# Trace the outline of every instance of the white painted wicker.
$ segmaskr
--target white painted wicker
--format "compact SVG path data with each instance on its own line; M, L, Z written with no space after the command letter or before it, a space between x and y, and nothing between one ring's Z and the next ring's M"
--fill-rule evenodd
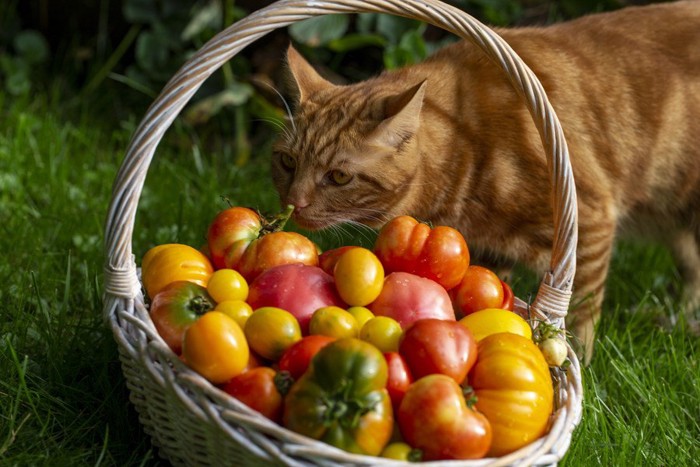
M137 205L150 162L164 133L201 84L224 63L250 43L273 30L310 17L335 13L379 12L417 19L435 25L473 42L502 68L526 103L540 134L548 160L554 212L555 234L551 270L542 281L530 310L539 318L563 327L563 319L567 312L574 273L577 238L577 216L575 188L566 144L560 124L540 83L531 71L499 36L466 13L436 0L342 0L304 1L282 0L250 15L227 28L203 46L172 78L151 106L134 134L115 182L106 225L106 252L104 312L117 342L130 396L145 430L160 449L160 454L176 465L267 465L326 466L353 465L379 466L401 465L398 461L350 454L291 432L269 421L219 390L184 365L159 337L148 315L132 250L132 236ZM526 464L548 465L557 463L569 448L572 432L581 418L582 402L581 373L577 357L569 347L572 364L567 371L554 371L555 410L549 432L539 440L505 457L466 461L429 462L424 465L445 467Z

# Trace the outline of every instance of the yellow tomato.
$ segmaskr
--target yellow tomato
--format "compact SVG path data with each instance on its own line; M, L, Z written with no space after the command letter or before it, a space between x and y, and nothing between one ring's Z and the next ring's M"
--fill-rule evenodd
M339 257L334 269L334 276L337 289L340 296L346 303L352 306L364 306L369 304L377 298L382 290L384 279L384 270L381 263L374 253L364 248L357 247L349 249Z
M421 458L421 454L420 450L414 449L411 446L404 442L392 442L385 447L381 452L380 457L398 460L406 462L420 462Z
M402 333L402 329L399 323L392 318L384 316L377 316L367 321L360 331L360 339L372 344L384 353L389 352L394 352L398 351L399 343Z
M164 244L151 248L144 256L142 262L142 281L148 295L151 299L165 287L169 284L176 281L188 281L206 287L208 281L213 272L213 268L208 258L198 250L187 245L179 244Z
M252 307L247 303L241 300L226 300L217 304L214 310L219 311L234 319L243 330L249 317L252 315L253 311Z
M231 318L220 312L212 311L206 313L190 326L185 333L183 343L183 357L188 365L211 382L216 384L223 383L243 372L248 363L250 354L248 345L243 332L238 324Z
M321 335L338 338L339 339L347 337L357 337L359 329L357 321L353 315L347 311L337 306L326 306L315 311L311 318L309 325L309 333L312 335Z
M361 329L367 321L375 316L368 308L361 306L356 306L346 309L356 320L358 324L358 328Z
M210 295L217 303L229 300L247 300L249 288L246 281L240 273L232 269L219 269L213 273L209 279L207 286L207 290Z
M532 331L529 323L517 314L511 311L494 308L489 308L472 313L462 318L459 322L470 330L477 342L490 335L503 332L508 332L532 339Z
M267 359L277 361L290 346L302 338L300 326L295 316L283 309L274 307L263 307L254 311L245 324L245 335L251 348L259 355Z
M514 451L534 441L545 433L553 407L553 385L548 365L537 346L532 340L516 334L505 332L490 335L478 342L477 361L470 373L469 381L477 397L475 408L487 417L492 426L493 440L488 456L499 457Z

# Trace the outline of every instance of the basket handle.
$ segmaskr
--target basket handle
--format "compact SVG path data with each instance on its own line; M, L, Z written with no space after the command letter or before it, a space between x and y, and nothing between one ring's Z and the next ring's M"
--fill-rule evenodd
M576 264L577 226L577 208L575 188L568 150L560 123L538 79L503 39L487 27L463 11L437 0L280 0L243 18L216 35L188 60L170 80L149 108L130 141L125 158L114 182L106 225L105 293L108 298L134 299L141 294L131 242L137 206L149 164L164 133L185 105L206 79L247 45L275 29L287 26L295 22L325 14L374 12L391 14L430 23L474 43L505 71L513 86L524 100L538 130L546 153L552 192L554 230L551 269L544 277L532 306L561 327L568 308ZM112 307L105 305L106 313Z

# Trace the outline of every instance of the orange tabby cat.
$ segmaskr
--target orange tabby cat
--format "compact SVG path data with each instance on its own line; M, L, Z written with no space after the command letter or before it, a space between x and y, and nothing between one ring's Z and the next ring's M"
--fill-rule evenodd
M502 71L466 40L442 49L425 62L347 86L334 85L323 78L291 47L288 52L288 63L298 91L299 104L291 128L278 142L272 165L273 177L283 203L295 205L295 219L300 226L314 230L347 221L377 226L400 213L461 229L472 249L543 272L549 267L553 231L549 184L541 141L528 111ZM643 234L668 242L686 282L686 294L694 306L700 298L700 1L682 1L597 14L553 26L497 30L540 79L565 131L573 166L579 202L579 238L573 302L580 304L570 312L569 327L585 347L586 361L590 358L614 240L618 235Z

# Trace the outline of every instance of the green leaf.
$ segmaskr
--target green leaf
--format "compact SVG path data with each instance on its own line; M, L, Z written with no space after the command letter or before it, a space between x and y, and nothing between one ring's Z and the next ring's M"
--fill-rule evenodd
M223 12L220 1L212 0L208 4L204 5L195 12L190 21L182 32L180 37L184 41L190 40L208 28L220 29L223 22Z
M347 30L349 25L349 18L345 15L327 15L309 19L295 23L289 27L289 32L293 39L299 42L312 47L316 47L324 45L333 40L341 38Z
M125 0L123 7L123 13L126 20L130 23L152 23L158 20L160 15L158 9L154 0Z
M335 52L344 52L370 46L375 46L384 47L387 42L383 36L376 34L350 34L341 38L329 41L327 45L329 49Z
M28 62L33 64L42 62L46 60L49 54L49 48L48 43L42 34L34 30L23 30L17 34L14 40L14 47L18 55L20 56Z
M417 30L422 24L420 21L384 14L379 14L377 20L377 32L386 37L390 42L395 44L399 42L406 33L413 30Z
M253 93L253 87L246 83L235 83L234 85L220 92L199 101L188 109L184 116L185 120L192 125L196 125L205 123L213 116L219 113L222 108L229 106L238 106L247 102Z
M136 45L136 58L139 65L148 72L152 72L163 66L167 62L169 55L169 51L166 43L162 40L162 36L158 35L151 31L144 31L137 40Z

